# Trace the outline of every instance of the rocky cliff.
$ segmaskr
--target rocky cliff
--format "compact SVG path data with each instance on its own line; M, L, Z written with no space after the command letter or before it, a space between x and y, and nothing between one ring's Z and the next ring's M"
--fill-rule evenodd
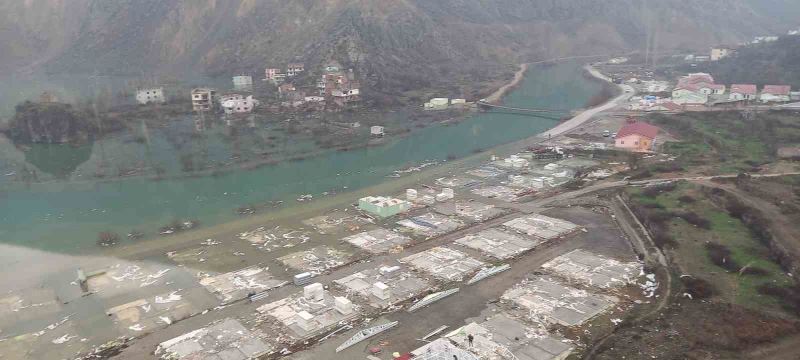
M16 68L24 66L31 70L43 68L50 72L78 72L112 74L143 74L187 72L226 75L243 72L260 75L264 65L299 60L313 66L333 57L358 71L371 89L391 95L423 87L440 87L456 92L461 84L492 78L509 71L508 64L564 56L619 52L649 46L661 50L703 48L714 43L732 43L756 34L783 32L798 15L799 4L786 0L721 0L712 3L702 0L490 0L49 0L0 0L0 47L5 49L0 56L0 63Z

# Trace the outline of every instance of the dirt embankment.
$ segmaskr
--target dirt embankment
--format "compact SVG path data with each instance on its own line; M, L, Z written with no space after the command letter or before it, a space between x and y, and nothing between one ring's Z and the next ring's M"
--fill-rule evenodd
M496 90L495 92L488 96L485 100L486 102L494 104L500 104L504 96L509 92L518 86L524 78L524 76L528 69L529 65L527 64L521 64L518 71L516 72L512 81Z

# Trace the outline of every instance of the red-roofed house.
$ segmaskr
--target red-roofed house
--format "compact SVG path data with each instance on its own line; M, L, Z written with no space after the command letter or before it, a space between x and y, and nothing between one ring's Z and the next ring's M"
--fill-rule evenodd
M787 102L791 100L790 93L791 91L791 87L787 85L765 85L761 93L760 101L765 102Z
M708 94L704 93L699 87L693 84L678 85L672 92L672 102L679 104L701 105L708 102Z
M699 88L702 93L708 95L720 95L725 93L726 86L722 84L704 83L699 83L694 85Z
M705 83L710 84L714 84L715 82L714 78L710 74L704 73L693 73L682 77L679 79L678 84L679 87L684 85Z
M757 97L757 89L756 85L752 84L733 84L730 89L729 100L734 101L751 100L755 100Z
M617 133L615 143L615 147L636 152L648 152L652 150L656 140L657 135L660 129L658 127L642 122L626 123Z

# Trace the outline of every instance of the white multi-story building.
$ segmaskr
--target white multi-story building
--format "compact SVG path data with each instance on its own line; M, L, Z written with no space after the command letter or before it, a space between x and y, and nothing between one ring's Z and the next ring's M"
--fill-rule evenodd
M258 100L254 99L252 95L245 97L242 95L237 94L233 94L222 97L221 101L221 105L223 109L226 114L231 114L248 113L252 112L255 107L259 104Z
M288 63L286 75L288 77L293 77L298 75L305 70L304 68L304 64L300 63L290 63L289 65Z
M136 99L139 104L158 103L166 103L166 100L162 86L157 88L152 88L138 89L136 95Z
M210 111L214 109L214 98L216 95L216 91L212 89L208 88L197 88L192 90L191 94L193 110L196 111Z

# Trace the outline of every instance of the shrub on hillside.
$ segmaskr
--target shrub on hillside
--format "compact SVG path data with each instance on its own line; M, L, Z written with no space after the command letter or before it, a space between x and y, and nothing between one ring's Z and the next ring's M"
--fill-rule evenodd
M712 262L716 265L728 271L739 271L741 268L732 257L731 251L725 246L720 244L714 243L707 243L706 246L707 254Z
M704 229L710 229L711 225L710 221L706 219L694 212L684 212L676 215L681 218L690 224Z
M703 279L688 276L686 277L682 277L681 280L685 288L685 291L692 296L693 299L705 299L709 298L714 295L715 291L713 285L709 282Z

